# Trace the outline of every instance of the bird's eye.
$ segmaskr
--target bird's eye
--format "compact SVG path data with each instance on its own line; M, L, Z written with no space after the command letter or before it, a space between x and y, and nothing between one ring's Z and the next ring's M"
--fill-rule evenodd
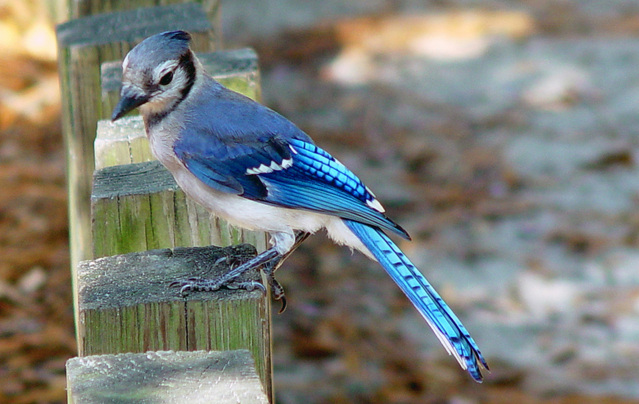
M173 77L173 73L172 71L167 73L163 76L162 77L159 82L160 85L167 85L172 82Z

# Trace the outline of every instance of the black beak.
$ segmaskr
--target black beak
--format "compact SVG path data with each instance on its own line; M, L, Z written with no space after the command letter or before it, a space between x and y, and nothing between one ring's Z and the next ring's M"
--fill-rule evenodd
M122 87L121 93L121 97L118 103L114 109L111 117L112 121L119 119L127 113L139 106L144 104L149 100L149 96L145 94L139 89L135 87L126 85Z

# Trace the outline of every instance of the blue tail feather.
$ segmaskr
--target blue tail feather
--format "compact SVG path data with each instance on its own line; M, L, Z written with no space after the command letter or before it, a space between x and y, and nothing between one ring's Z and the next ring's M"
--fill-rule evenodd
M483 381L480 367L489 369L477 345L461 322L425 278L385 233L377 228L350 220L343 220L350 230L360 239L409 299L425 319L449 353L456 357L462 368L466 369L477 382Z

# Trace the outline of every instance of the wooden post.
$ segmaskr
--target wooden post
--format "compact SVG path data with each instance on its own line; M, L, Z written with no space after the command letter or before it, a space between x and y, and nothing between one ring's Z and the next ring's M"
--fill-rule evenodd
M194 292L185 298L169 286L171 281L199 275L213 277L255 254L255 248L244 245L235 247L177 248L173 250L153 250L159 247L236 244L246 240L262 250L266 247L264 235L235 229L209 215L205 210L186 198L167 171L156 161L106 167L121 162L119 154L127 154L131 162L150 160L147 146L142 146L142 138L129 136L130 141L95 176L94 192L91 198L93 217L89 216L89 191L94 165L93 142L97 120L109 117L112 107L108 93L102 98L102 70L104 62L121 59L140 40L155 33L173 29L186 29L193 35L192 48L198 52L212 50L217 37L198 4L189 3L177 5L96 15L71 21L57 27L63 108L63 128L68 156L71 246L75 305L80 356L101 353L142 352L147 350L248 349L255 359L258 373L268 394L272 399L270 337L270 302L261 290L241 291ZM218 71L220 82L255 98L260 97L256 56L249 50L202 56L203 63ZM122 0L88 1L78 0L82 4L100 8L89 12L106 11L153 0L126 2ZM241 279L264 283L258 270ZM132 118L127 121L140 133L141 123ZM213 13L217 15L217 0L202 0L203 4L215 4ZM79 261L94 256L110 256L92 261ZM144 250L152 250L124 255L111 255Z
M260 85L260 79L258 65L258 57L254 50L249 48L240 49L197 54L207 72L223 85L232 90L240 93L258 102L261 98Z
M211 38L213 30L199 4L188 3L176 5L97 15L70 21L57 26L59 75L61 84L63 133L67 152L67 175L69 206L71 269L76 268L80 260L91 258L90 194L94 160L93 145L97 121L105 117L111 111L102 111L101 100L100 66L103 62L122 58L136 43L149 35L171 29L188 29L194 36L194 49L201 51L213 50Z
M183 352L167 351L110 355L100 355L69 359L66 365L67 372L68 402L78 404L116 402L126 403L141 402L243 404L267 404L269 401L255 372L254 363L248 351L243 350L221 352L209 351Z
M149 35L178 27L190 30L194 36L194 48L204 51L212 49L210 38L212 28L199 5L189 3L177 5L98 15L73 20L56 27L59 47L59 72L61 80L63 131L67 152L70 216L71 260L73 268L82 259L91 258L84 253L90 251L89 200L93 167L93 146L97 121L106 118L110 111L102 111L101 100L100 66L103 62L122 58L138 42Z
M99 170L103 168L118 165L146 162L156 160L152 154L148 140L146 135L142 118L139 116L124 117L114 122L107 120L99 120L97 126L97 133L94 145L95 159L95 169Z
M222 220L210 215L205 209L188 198L184 194L178 187L170 173L157 161L150 162L108 167L95 172L93 193L91 198L92 210L92 225L94 237L94 256L98 257L152 249L179 246L198 246L213 245L224 246L245 242L256 246L259 251L266 249L266 239L263 233L259 232L244 231L230 226Z
M215 30L213 40L215 44L216 48L221 48L221 32L219 32L221 26L221 22L219 10L220 4L220 0L66 0L66 14L68 20L75 19L87 16L111 12L133 10L143 8L190 2L199 3ZM140 21L139 24L144 24L146 21Z
M260 288L253 291L224 289L214 292L191 292L185 297L180 296L179 289L170 287L171 281L187 279L194 276L213 277L229 271L231 266L255 256L255 248L246 244L228 247L196 247L155 250L108 257L81 262L78 269L79 297L79 321L78 328L79 356L128 352L145 352L151 350L219 350L248 349L255 359L257 371L269 395L271 390L270 317L270 301ZM252 271L237 279L241 281L263 281L259 271Z

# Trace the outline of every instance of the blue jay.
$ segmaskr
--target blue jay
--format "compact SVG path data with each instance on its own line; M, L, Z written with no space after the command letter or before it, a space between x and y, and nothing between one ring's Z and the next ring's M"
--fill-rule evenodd
M112 115L114 121L138 106L154 155L173 175L186 194L214 214L241 228L269 232L272 247L217 279L194 278L181 282L182 290L213 290L229 284L244 271L265 264L272 270L309 234L324 228L334 241L361 252L382 266L415 306L447 350L476 381L482 381L481 368L489 369L477 345L460 321L429 283L384 231L409 239L406 231L384 214L384 209L369 188L341 163L315 144L308 135L278 113L222 86L207 74L189 46L191 36L183 31L170 31L149 37L132 49L123 60L123 83L120 100Z

